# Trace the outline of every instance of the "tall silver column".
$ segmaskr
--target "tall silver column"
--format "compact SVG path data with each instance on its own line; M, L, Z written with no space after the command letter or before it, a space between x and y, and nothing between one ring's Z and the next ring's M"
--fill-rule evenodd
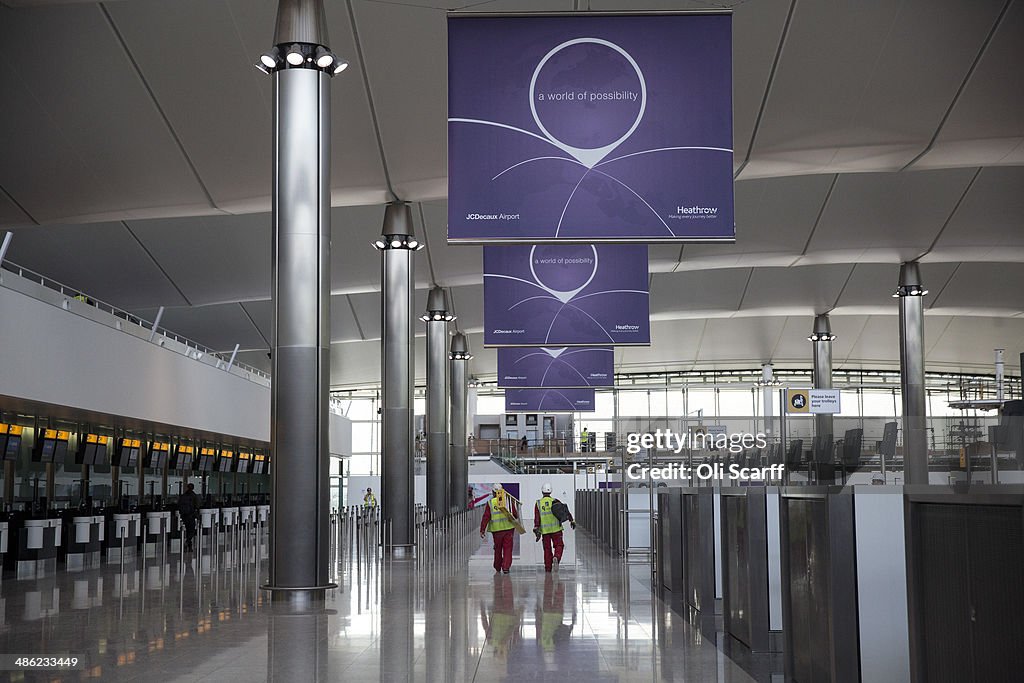
M323 600L324 590L335 586L329 581L328 410L330 331L330 79L342 62L325 47L328 39L322 0L280 0L273 47L256 66L273 77L273 181L272 296L274 304L272 339L271 449L273 462L270 572L268 585L275 600L297 605Z
M812 333L808 339L813 343L813 383L815 389L829 389L833 388L832 373L832 343L836 337L831 330L828 314L821 314L816 316ZM813 450L813 458L817 468L818 480L827 484L835 478L832 462L832 447L834 439L832 414L815 414L815 446Z
M448 311L447 295L443 288L435 286L429 293L426 314L420 318L426 322L427 337L426 342L426 406L427 446L426 458L427 506L438 518L447 515L450 508L449 498L450 472L448 448L449 444L448 430L449 374L447 357L448 351L448 322L455 318Z
M382 431L382 515L391 525L391 546L386 550L396 557L410 556L415 540L414 536L413 369L413 326L412 305L414 290L413 267L413 253L420 246L413 236L412 214L408 204L392 203L386 207L382 236L375 244L382 252Z
M899 300L899 314L901 385L903 417L904 480L906 484L928 484L927 440L925 410L923 308L923 296L928 293L922 286L917 262L908 262L901 265L898 288L895 295Z
M461 511L466 509L468 500L468 458L466 445L467 441L467 362L471 359L466 338L462 333L457 333L452 337L450 358L451 364L451 484L449 495L451 510Z

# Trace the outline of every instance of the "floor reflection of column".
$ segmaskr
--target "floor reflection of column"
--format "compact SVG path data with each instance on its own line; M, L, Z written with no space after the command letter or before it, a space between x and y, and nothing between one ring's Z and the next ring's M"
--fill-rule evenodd
M414 632L415 566L411 560L396 560L389 564L387 580L381 591L380 604L380 619L381 637L379 674L381 680L398 681L412 681L413 675L415 638Z
M450 674L448 680L458 683L463 683L468 680L468 673L471 669L467 666L469 655L467 605L466 588L468 580L466 572L462 571L452 576L448 582L449 588L447 592L448 603L447 610L451 616L451 638L449 645L448 665Z
M307 612L291 611L284 605L274 605L269 612L268 633L268 681L287 681L296 683L325 681L330 679L328 667L328 616L322 608Z

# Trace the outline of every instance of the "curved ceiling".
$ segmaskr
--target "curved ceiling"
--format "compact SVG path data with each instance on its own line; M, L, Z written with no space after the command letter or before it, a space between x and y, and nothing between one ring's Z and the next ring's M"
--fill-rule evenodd
M720 3L734 8L734 128L737 228L736 245L651 246L652 348L617 350L619 371L809 363L808 331L812 314L830 311L837 331L836 366L898 366L894 288L900 261L920 258L926 286L928 367L973 370L990 368L992 347L1006 347L1012 362L1024 342L1024 105L1024 3L1001 0L908 0L898 3L760 1ZM0 70L4 153L0 158L0 227L15 231L9 259L145 317L165 305L163 325L214 348L229 350L239 342L246 362L265 367L270 315L270 82L250 65L272 37L274 0L129 0L97 4L0 0L0 38L7 48ZM479 247L450 247L445 242L446 186L446 9L493 11L689 9L703 6L696 2L326 0L332 47L353 63L332 85L333 384L347 386L379 381L379 263L368 243L379 233L385 201L394 196L414 203L414 217L428 247L417 258L418 309L433 282L450 288L460 325L475 345L474 373L494 374L494 353L481 349L482 282Z

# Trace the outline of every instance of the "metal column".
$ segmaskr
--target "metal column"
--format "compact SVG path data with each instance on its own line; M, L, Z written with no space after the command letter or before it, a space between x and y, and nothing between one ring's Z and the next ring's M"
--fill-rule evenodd
M427 472L427 506L438 518L446 515L450 508L449 496L450 476L448 425L449 384L448 351L448 322L455 318L449 312L446 292L440 287L435 286L429 293L426 314L420 318L426 322L427 335L426 344L426 380Z
M451 508L456 511L466 510L468 498L467 411L467 362L471 359L466 338L462 333L457 333L452 337L450 358L451 362L451 484L449 495Z
M831 330L828 314L820 314L815 317L813 331L809 339L813 345L813 384L815 389L829 389L833 388L832 373L832 343L836 337ZM819 483L831 483L835 478L832 454L832 446L834 442L833 419L832 414L819 414L815 414L815 446L813 450L813 457L818 474Z
M899 300L899 315L901 386L903 417L904 480L906 484L928 484L927 440L925 412L923 306L923 296L928 293L922 286L917 262L908 262L901 265L898 288L895 295Z
M414 289L413 268L413 253L420 246L413 236L412 216L409 204L393 203L386 207L381 239L375 244L382 253L382 355L381 364L382 386L382 519L391 522L391 545L387 549L395 558L410 555L415 542L414 531L413 374L413 330L412 305Z
M274 590L273 599L299 606L323 599L325 589L334 587L328 575L329 521L328 411L330 344L330 79L337 61L327 48L327 26L322 0L279 0L273 50L261 56L258 67L273 77L273 110L272 297L274 304L272 351L271 437L272 467L269 589Z

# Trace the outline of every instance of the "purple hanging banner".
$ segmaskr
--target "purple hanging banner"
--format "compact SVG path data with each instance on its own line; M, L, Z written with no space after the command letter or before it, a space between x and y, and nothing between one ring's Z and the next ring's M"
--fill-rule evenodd
M735 237L733 197L731 14L660 13L656 15L463 16L448 19L448 160L448 240L469 243L616 242L732 242Z
M595 389L566 388L562 389L505 389L505 413L520 412L591 412L595 410Z
M647 248L643 245L561 245L483 247L485 346L546 346L649 345L650 339Z
M609 346L598 347L522 348L506 347L497 349L498 386L502 388L563 388L612 387L614 382L614 348Z

